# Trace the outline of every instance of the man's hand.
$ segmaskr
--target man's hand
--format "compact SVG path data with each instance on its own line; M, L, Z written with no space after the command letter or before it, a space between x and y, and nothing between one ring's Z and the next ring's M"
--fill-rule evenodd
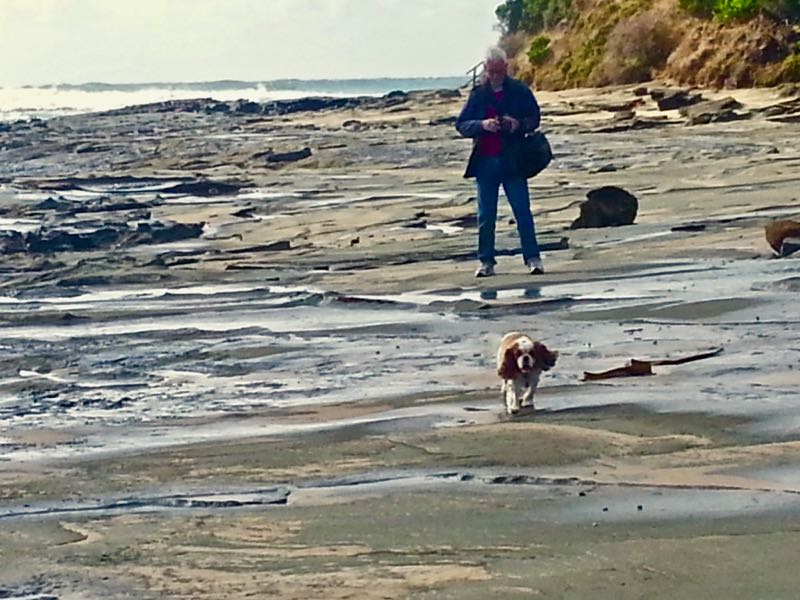
M483 129L488 132L495 133L501 131L502 126L500 121L495 118L486 118L481 123Z
M506 115L502 117L503 128L513 133L520 127L520 122L516 118Z

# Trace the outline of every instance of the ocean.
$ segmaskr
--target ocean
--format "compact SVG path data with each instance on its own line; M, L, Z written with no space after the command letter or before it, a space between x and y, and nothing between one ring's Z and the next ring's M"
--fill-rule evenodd
M457 88L467 83L467 76L454 77L343 79L287 79L264 81L244 81L230 80L199 82L112 83L95 82L80 84L61 84L38 86L0 87L0 122L51 118L64 115L110 110L134 105L171 100L211 97L221 101L244 99L258 102L314 96L380 96L395 90L409 91L430 89Z

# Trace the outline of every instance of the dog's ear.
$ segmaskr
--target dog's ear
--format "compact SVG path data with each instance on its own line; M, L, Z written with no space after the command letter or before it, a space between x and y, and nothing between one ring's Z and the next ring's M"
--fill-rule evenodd
M533 353L536 365L543 370L548 370L554 366L558 357L558 351L550 351L542 342L534 342Z
M498 375L503 379L513 379L517 374L518 369L517 362L517 349L515 344L511 344L505 350L502 362L498 368Z

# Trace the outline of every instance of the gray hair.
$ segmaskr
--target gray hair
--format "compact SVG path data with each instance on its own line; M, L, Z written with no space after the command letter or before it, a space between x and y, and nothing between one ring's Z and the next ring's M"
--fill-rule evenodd
M485 56L484 62L488 63L491 62L508 62L508 57L505 51L499 47L496 46L489 48Z

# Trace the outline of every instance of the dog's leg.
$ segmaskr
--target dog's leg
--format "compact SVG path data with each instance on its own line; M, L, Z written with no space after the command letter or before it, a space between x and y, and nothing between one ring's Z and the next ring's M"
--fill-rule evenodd
M504 380L503 384L505 391L505 399L506 410L509 415L516 414L519 410L519 400L518 398L516 381L508 380Z
M507 409L510 415L519 412L521 407L520 404L524 387L524 380L521 378L516 378L506 382L508 395L507 404Z
M522 401L521 403L522 407L527 407L534 408L534 396L539 383L540 373L534 371L526 374L524 380L524 392L522 396Z
M525 408L534 408L534 394L532 389L529 385L525 389L522 397L521 406Z

